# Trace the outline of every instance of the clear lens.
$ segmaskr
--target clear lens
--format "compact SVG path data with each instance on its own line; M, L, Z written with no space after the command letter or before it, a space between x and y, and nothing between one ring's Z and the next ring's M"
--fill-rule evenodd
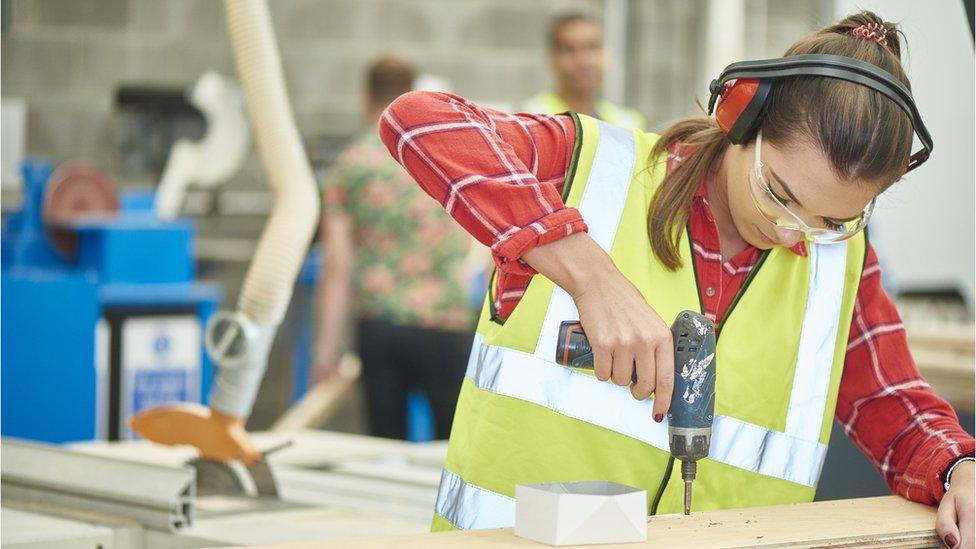
M750 187L753 200L757 208L766 220L781 228L803 232L806 239L814 243L825 244L840 242L850 238L855 235L865 227L872 213L875 201L871 201L858 219L845 223L842 229L838 229L819 217L814 220L812 226L795 214L773 194L768 182L769 178L764 173L765 168L760 159L761 131L756 143L755 165L750 171Z

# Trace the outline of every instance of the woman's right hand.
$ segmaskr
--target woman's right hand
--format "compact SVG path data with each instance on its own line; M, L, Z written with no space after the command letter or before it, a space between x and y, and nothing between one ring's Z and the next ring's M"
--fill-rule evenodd
M580 321L593 351L595 376L603 381L610 380L621 386L630 386L635 399L644 400L654 393L653 420L660 422L669 409L674 380L673 347L670 328L646 301L634 285L620 272L606 253L586 233L577 233L551 243L534 248L523 255L524 261L563 288L573 297L579 311ZM636 367L638 381L631 386L632 375Z

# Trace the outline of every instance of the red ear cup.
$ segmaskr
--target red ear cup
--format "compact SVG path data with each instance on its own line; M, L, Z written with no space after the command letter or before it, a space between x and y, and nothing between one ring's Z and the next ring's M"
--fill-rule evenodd
M728 134L733 125L751 101L758 87L759 79L740 79L726 84L720 96L720 100L716 108L715 118L723 132Z
M752 78L743 78L726 85L720 96L720 100L715 111L715 117L721 129L734 144L742 144L749 141L757 128L764 103L768 95L772 85L771 81Z

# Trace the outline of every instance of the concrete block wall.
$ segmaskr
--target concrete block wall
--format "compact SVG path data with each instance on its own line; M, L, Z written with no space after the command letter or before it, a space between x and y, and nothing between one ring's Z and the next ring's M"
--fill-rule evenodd
M297 121L302 135L350 134L359 128L359 91L366 65L378 55L393 51L416 62L421 71L437 74L452 81L458 93L489 102L515 102L548 85L543 33L551 16L569 9L601 9L599 0L275 0L269 3ZM28 98L28 154L49 156L58 161L85 156L112 170L125 181L145 179L155 174L122 174L113 145L113 96L117 85L154 83L172 86L189 86L207 68L230 74L234 72L222 3L218 0L8 0L3 3L5 25L2 40L2 94ZM260 185L257 161L251 161L235 185Z
M651 130L659 131L677 118L698 115L696 99L707 105L708 89L699 89L696 84L701 68L701 43L705 38L705 14L709 6L709 0L636 0L631 3L630 10L626 92L628 104L646 114ZM793 0L786 2L771 0L745 0L746 22L745 52L749 59L780 56L795 40L831 22L830 2L822 0Z
M352 134L360 125L360 88L365 68L376 56L392 51L414 61L420 70L450 79L459 94L484 102L513 104L550 84L544 45L546 26L555 14L573 9L601 11L603 0L274 0L269 2L299 130L306 136ZM85 156L112 170L123 183L148 184L158 175L124 173L115 150L112 99L117 85L154 83L171 86L190 86L205 69L234 74L222 3L218 0L7 0L3 3L5 27L2 38L2 94L28 98L28 154L49 156L57 160ZM631 0L626 55L626 102L644 112L656 129L675 118L695 113L695 97L703 97L706 90L694 90L706 0ZM747 0L750 17L766 15L762 36L748 36L749 53L780 54L793 39L824 23L826 4L819 0L783 2ZM262 187L260 168L253 157L232 185L245 188Z
M691 0L680 2L665 0L651 0L631 3L629 30L630 39L628 48L626 94L629 104L643 113L648 119L649 129L660 132L670 121L693 112L695 95L694 84L698 69L699 40L704 30L704 12L708 4L707 0Z

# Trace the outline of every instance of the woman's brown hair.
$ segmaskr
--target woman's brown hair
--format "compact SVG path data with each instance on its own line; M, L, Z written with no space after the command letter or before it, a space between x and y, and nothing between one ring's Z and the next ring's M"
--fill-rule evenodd
M878 92L861 85L833 78L813 76L799 76L776 80L773 85L761 123L764 141L789 144L799 136L815 144L831 161L835 174L842 180L887 181L889 186L903 174L909 156L913 133L910 119L895 103ZM679 247L683 230L687 224L693 199L698 187L727 149L729 142L712 117L701 116L677 122L662 133L650 155L651 161L664 161L669 147L680 143L687 155L664 179L650 206L648 217L648 231L654 253L669 270L677 270L681 265ZM901 66L899 30L896 24L885 22L871 11L861 11L796 42L784 55L817 54L841 55L871 63L887 71L910 88L910 84ZM885 26L887 43L855 37L853 30L871 23Z

